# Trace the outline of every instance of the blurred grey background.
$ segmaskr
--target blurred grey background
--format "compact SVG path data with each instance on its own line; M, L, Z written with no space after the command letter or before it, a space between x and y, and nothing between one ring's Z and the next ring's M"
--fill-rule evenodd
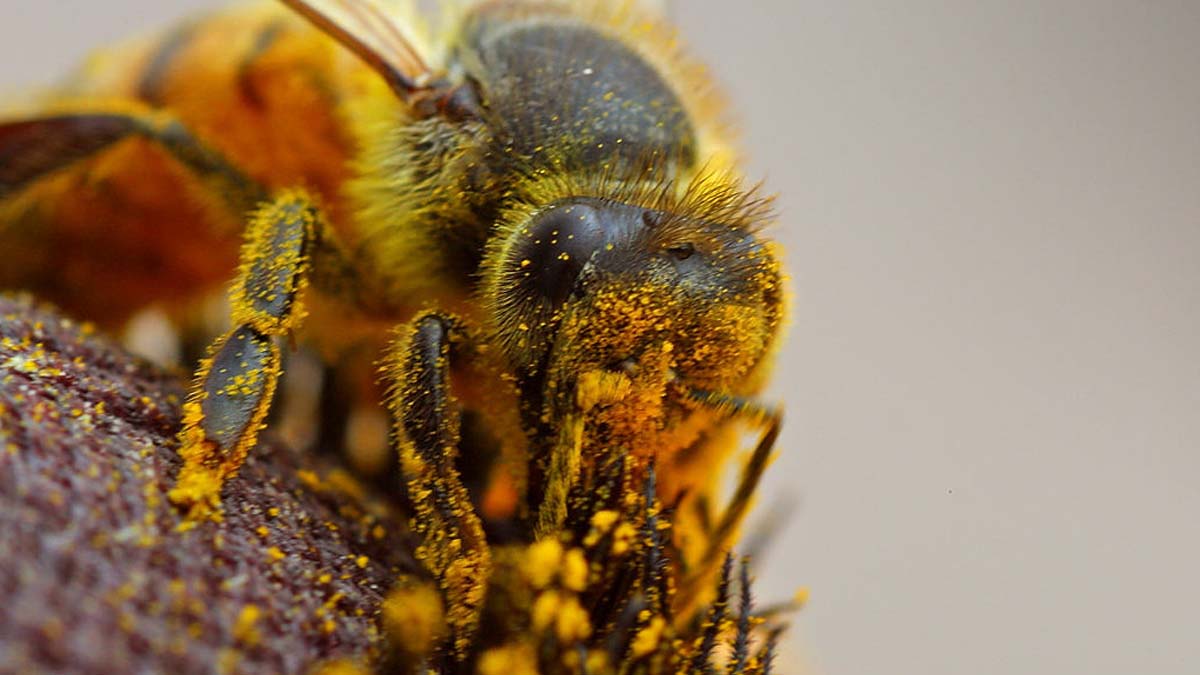
M1200 666L1200 269L1200 3L1190 0L1147 2L1066 1L676 1L673 9L683 32L731 96L743 129L750 173L781 194L778 238L786 243L795 292L793 323L772 396L787 403L788 423L760 510L790 500L796 508L759 570L761 599L784 598L800 585L811 587L811 602L797 619L792 658L820 674L1195 673ZM40 83L64 71L90 48L218 2L141 0L4 0L0 32L0 88Z

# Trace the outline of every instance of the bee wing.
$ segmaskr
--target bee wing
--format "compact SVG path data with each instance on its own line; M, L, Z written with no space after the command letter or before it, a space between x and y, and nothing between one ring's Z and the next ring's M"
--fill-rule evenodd
M406 35L402 15L387 11L371 0L280 0L286 5L353 52L382 76L402 99L407 100L417 91L427 89L434 76Z

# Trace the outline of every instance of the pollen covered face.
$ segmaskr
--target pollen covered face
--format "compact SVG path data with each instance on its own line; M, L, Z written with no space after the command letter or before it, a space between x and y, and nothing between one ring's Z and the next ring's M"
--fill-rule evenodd
M781 283L776 256L753 232L735 226L612 201L572 200L539 214L519 235L512 267L533 302L526 309L522 323L535 338L526 347L543 348L540 358L551 365L544 383L553 410L585 410L591 438L624 445L664 448L688 442L689 434L676 434L698 408L694 400L702 394L745 395L758 387L756 372L774 343L781 315ZM677 437L666 443L664 432Z

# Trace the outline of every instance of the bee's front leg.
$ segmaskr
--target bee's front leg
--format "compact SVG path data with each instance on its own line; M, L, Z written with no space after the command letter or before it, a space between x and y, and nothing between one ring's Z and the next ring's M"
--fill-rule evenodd
M689 592L707 583L721 561L728 553L728 549L749 509L761 478L771 459L775 444L782 429L783 417L779 409L766 406L754 400L707 392L693 391L693 397L697 402L739 420L761 427L762 432L754 449L744 466L737 486L713 527L706 533L708 541L703 553L679 585L682 600L675 609L683 614L692 609L693 598L701 596Z
M436 579L446 604L446 622L451 630L455 652L461 659L477 628L491 566L491 556L480 519L454 465L460 442L460 410L450 390L450 359L467 357L471 342L462 324L454 318L430 312L419 316L401 330L382 367L391 386L388 397L403 472L413 507L412 528L423 539L416 555Z
M183 465L169 497L174 502L189 509L187 524L204 517L219 517L220 490L224 481L239 470L263 425L281 372L280 351L275 339L289 334L304 316L299 296L307 283L311 254L329 230L313 202L302 192L284 192L252 215L240 257L240 267L231 292L231 328L210 347L209 356L202 360L184 408L184 425L179 436Z

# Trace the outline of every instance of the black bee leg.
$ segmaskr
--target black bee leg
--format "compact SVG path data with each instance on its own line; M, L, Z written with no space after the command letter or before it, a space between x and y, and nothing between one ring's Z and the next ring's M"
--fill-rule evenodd
M743 468L741 476L733 495L709 534L706 549L697 564L680 587L685 588L697 588L704 584L726 552L729 542L733 539L749 508L761 478L771 458L774 447L782 427L782 413L777 409L770 409L755 401L717 394L696 391L692 394L698 402L722 411L730 417L761 426L764 430L749 460Z
M761 478L767 466L782 427L782 415L778 410L763 411L755 407L745 410L744 414L755 418L765 425L765 429L756 446L749 460L743 468L741 477L733 495L713 530L711 541L711 547L706 564L714 563L723 553L721 549L732 537L746 515Z
M423 540L416 554L437 581L445 602L447 624L450 629L456 655L462 659L477 627L492 559L479 517L454 462L459 449L461 413L450 390L449 369L451 359L465 357L469 342L460 321L431 312L420 316L401 330L382 367L390 386L388 398L401 465L413 510L411 526Z
M231 329L213 344L194 377L192 390L185 404L179 451L184 462L169 499L189 509L189 523L206 516L219 517L219 497L223 482L239 470L264 423L281 370L280 351L274 339L290 334L304 315L300 296L307 282L310 254L325 227L319 212L305 194L287 191L258 210L251 218L240 258L240 267L231 292Z

